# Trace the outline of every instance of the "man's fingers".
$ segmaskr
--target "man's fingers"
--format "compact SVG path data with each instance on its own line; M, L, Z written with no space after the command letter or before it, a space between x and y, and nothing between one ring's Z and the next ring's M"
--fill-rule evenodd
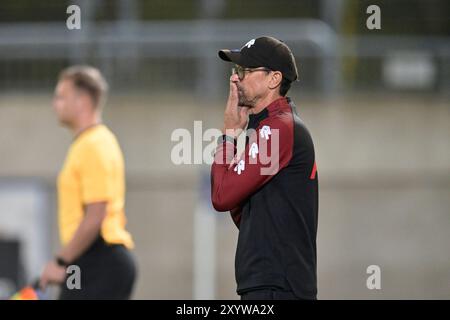
M246 126L248 119L249 108L247 107L241 107L240 106L239 111L240 127L244 128Z
M233 116L238 116L238 91L236 83L230 81L230 88L229 95L226 107L226 112L233 114L235 115Z
M239 108L240 109L239 111L241 120L244 121L244 120L247 121L248 114L249 112L249 108L244 106Z
M241 106L240 109L240 115L243 116L247 116L249 112L249 107L245 106Z
M233 136L236 136L240 134L236 130L242 130L245 126L247 122L248 108L246 107L241 108L238 104L239 102L239 91L236 79L230 76L230 82L229 95L224 114L224 130L234 130Z
M42 290L46 290L45 289L47 286L47 279L45 277L41 277L39 282L39 286Z
M233 104L235 103L237 107L238 97L238 91L236 83L230 81L230 94L229 98L233 103Z

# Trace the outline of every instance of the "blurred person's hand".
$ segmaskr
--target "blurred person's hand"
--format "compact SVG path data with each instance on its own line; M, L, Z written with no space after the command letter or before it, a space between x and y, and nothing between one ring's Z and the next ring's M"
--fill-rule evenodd
M44 289L46 288L48 284L58 284L62 283L65 279L66 275L66 268L57 264L55 261L51 261L49 262L48 262L43 271L40 278L40 286L43 290Z
M237 75L232 75L230 78L230 88L229 95L224 114L224 124L223 133L235 138L245 129L248 119L249 108L245 106L238 106L239 102L238 89L236 82Z

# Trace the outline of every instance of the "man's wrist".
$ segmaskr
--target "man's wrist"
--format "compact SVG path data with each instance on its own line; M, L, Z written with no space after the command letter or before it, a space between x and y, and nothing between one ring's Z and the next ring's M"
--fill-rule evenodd
M62 267L66 267L70 265L70 263L61 257L60 256L56 256L55 259L55 261L57 265Z
M222 134L224 135L219 136L217 140L217 144L219 145L227 141L232 143L235 144L237 143L237 141L235 137L226 134Z
M238 128L239 129L223 128L222 131L223 135L226 135L231 137L235 139L243 132L243 130Z

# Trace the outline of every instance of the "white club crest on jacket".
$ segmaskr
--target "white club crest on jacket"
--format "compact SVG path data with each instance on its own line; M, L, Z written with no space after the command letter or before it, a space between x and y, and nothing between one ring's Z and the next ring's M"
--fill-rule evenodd
M255 159L257 154L259 153L259 149L257 143L255 142L254 141L249 149L249 156L250 156L254 159Z
M271 128L269 126L265 125L260 129L260 136L261 138L265 138L267 140L269 139L269 135L271 135Z
M240 160L234 169L235 173L236 171L238 175L242 174L240 173L245 170L245 162L244 160Z

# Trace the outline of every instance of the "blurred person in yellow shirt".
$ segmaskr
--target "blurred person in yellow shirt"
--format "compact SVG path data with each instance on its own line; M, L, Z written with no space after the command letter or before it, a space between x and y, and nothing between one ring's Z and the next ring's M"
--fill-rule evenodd
M43 289L49 284L59 284L61 289L59 299L128 299L131 295L136 275L135 261L130 251L134 246L131 234L125 229L126 217L124 212L125 192L125 179L123 155L115 136L101 121L101 112L107 92L107 84L99 70L89 66L73 66L62 71L59 77L54 96L53 107L60 123L71 130L74 137L58 179L58 209L59 231L62 247L54 259L46 264L40 278L40 285ZM67 276L66 269L70 265L79 266L81 288L69 288L66 283Z

